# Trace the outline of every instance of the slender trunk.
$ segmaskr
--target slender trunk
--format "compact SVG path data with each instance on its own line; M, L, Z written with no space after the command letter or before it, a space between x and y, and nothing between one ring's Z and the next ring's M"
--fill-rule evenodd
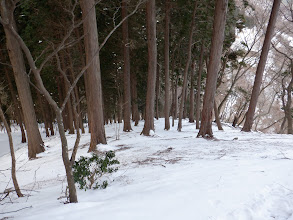
M157 56L156 33L156 13L155 0L148 0L146 4L147 20L147 28L148 50L148 71L147 92L145 112L145 120L144 127L141 133L146 136L150 136L150 130L154 130L154 109L156 80Z
M158 121L159 117L159 104L160 88L160 68L158 64L157 69L156 84L156 118Z
M165 3L165 8L166 6L165 13L165 23L164 42L164 56L165 76L165 103L164 107L165 125L165 130L169 130L170 128L170 122L169 118L170 114L170 85L169 66L169 47L170 23L170 0L166 0Z
M96 145L100 143L106 144L106 138L104 125L103 106L100 64L99 53L95 54L99 50L98 37L97 24L96 20L95 1L93 0L80 0L80 4L82 11L83 21L84 19L83 25L85 36L84 40L86 53L86 64L92 63L87 70L87 73L85 74L88 88L87 95L88 112L90 112L90 117L91 141L89 151L92 151L96 149Z
M191 60L192 45L193 35L195 24L195 18L197 7L197 1L195 1L195 3L193 13L190 30L189 35L189 42L187 51L188 55L187 56L187 60L186 65L184 71L184 75L183 84L181 101L179 111L179 118L177 131L181 131L182 127L183 109L184 111L185 98L187 89L188 73L189 68Z
M14 73L15 79L20 100L23 112L26 131L27 131L28 147L28 158L36 158L36 154L40 153L44 151L44 145L39 131L33 102L29 85L29 79L26 70L22 52L19 44L7 26L4 26L5 33L8 52ZM16 31L16 27L13 15L13 7L12 2L5 1L1 1L0 4L1 17L6 21L9 21L12 26Z
M80 105L80 101L79 88L77 84L74 89L74 91L73 95L75 96L77 111L78 118L77 119L79 124L78 125L81 130L84 135L85 132L82 119L82 114ZM71 77L71 81L74 81L75 77L73 64L71 55L68 52L68 57L70 68ZM74 108L73 110L73 115L74 113ZM75 118L74 120L76 120Z
M16 161L14 152L13 141L10 129L8 124L3 113L2 108L0 104L0 117L4 124L5 128L6 129L9 140L9 144L11 157L12 163L11 172L13 184L16 192L18 196L19 197L23 197L23 194L22 194L20 189L18 183L16 176Z
M22 137L21 143L25 143L26 141L26 136L24 127L23 122L23 117L21 107L19 101L18 101L16 96L16 92L11 81L10 76L8 72L7 68L4 67L5 74L8 84L14 106L14 108L16 115L16 119L19 126L20 126ZM0 53L1 55L1 51ZM2 56L1 57L2 59Z
M121 94L119 94L118 97L118 107L117 105L118 111L118 123L122 123L123 111L123 98Z
M173 121L177 119L178 113L178 76L176 76L175 84L174 93L174 107L173 112L172 127L174 127L175 122Z
M128 25L128 19L127 19L123 22L122 26L123 44L123 54L124 64L123 71L124 81L123 79L124 85L124 99L123 110L124 108L123 114L124 112L123 119L124 124L123 128L123 131L128 132L132 130L130 121L131 113L131 108L130 79L130 63L129 46ZM128 0L122 0L122 19L123 19L128 16L127 15L127 4Z
M132 119L135 123L135 126L137 126L139 122L140 119L138 107L137 92L137 82L136 75L135 73L131 73L131 89L132 109Z
M281 1L282 0L274 0L273 6L271 12L270 18L266 33L265 38L262 49L260 60L257 67L254 84L250 101L249 108L246 114L246 119L242 131L249 132L250 132L253 124L253 120L257 103L260 92L260 86L261 88L263 74L265 67L268 55L272 37L273 37L275 24L277 19L279 9Z
M66 104L65 112L67 120L67 125L69 130L69 134L74 134L73 119L73 111L72 107L71 98L69 98ZM67 73L67 64L65 60L65 53L61 53L61 62L62 68L65 73ZM67 94L68 92L68 84L66 83L66 79L63 80L64 84L64 88L63 86L64 92L64 94Z
M195 67L195 62L196 64L195 60L192 64L191 69L191 79L190 96L190 105L189 118L189 122L192 123L194 122L194 83Z
M200 122L201 104L201 100L200 96L201 92L201 80L202 74L204 63L204 42L202 42L200 54L199 67L197 79L197 85L196 102L196 129L199 129L200 127Z
M213 138L212 127L212 119L216 89L218 73L220 68L220 64L221 58L224 39L224 34L226 21L226 17L228 4L228 0L217 0L215 10L213 29L212 41L209 61L207 73L207 79L204 98L201 123L199 132L197 136L200 137L200 136L209 138Z
M215 119L218 129L219 130L223 130L219 116L218 110L215 100L214 103L214 109Z

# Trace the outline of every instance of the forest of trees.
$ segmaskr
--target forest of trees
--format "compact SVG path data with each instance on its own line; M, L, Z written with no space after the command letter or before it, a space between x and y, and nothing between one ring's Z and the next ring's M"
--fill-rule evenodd
M0 0L0 91L1 119L10 137L10 126L17 123L22 133L22 142L28 142L28 158L37 158L37 154L44 151L44 144L39 131L40 124L44 125L47 137L59 134L62 145L62 158L64 163L69 190L70 202L78 202L72 174L72 167L82 134L90 131L91 137L89 152L97 150L97 144L107 144L104 124L115 123L123 123L123 132L132 132L131 120L135 122L134 126L145 123L141 134L148 136L155 131L154 120L165 117L165 131L169 130L171 126L176 126L179 133L182 129L182 120L188 120L199 128L198 137L213 138L212 122L216 122L219 130L223 129L220 123L231 123L234 127L241 126L243 131L259 130L265 132L293 134L292 112L293 54L291 40L293 20L293 1L239 0L107 0ZM69 155L66 133L76 134L76 141L71 155ZM17 192L17 182L14 176L15 187ZM13 159L13 146L11 146L11 154Z

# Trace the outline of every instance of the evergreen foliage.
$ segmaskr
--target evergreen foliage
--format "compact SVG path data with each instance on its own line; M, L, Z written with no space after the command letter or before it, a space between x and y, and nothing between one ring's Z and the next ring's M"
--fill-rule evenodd
M78 184L80 189L84 189L85 190L93 188L94 189L104 189L108 186L108 182L109 181L105 180L101 182L101 177L106 174L115 172L119 169L115 165L119 164L119 160L115 159L114 160L115 154L113 151L109 151L102 157L96 154L92 154L92 156L90 157L85 157L81 156L79 160L74 163L73 167L73 171L74 181Z

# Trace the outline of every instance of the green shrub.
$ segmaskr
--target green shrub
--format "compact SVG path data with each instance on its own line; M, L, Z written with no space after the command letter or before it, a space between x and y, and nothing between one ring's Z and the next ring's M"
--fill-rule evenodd
M94 189L99 189L97 188L105 189L108 185L108 183L105 179L101 184L101 178L104 174L109 173L116 172L118 169L118 167L114 165L120 164L118 160L114 159L115 155L116 154L112 151L108 151L104 156L104 158L99 157L97 154L92 154L92 156L90 157L85 157L81 156L79 160L74 163L73 168L74 181L79 184L79 188L81 189L85 189L85 190L93 188Z

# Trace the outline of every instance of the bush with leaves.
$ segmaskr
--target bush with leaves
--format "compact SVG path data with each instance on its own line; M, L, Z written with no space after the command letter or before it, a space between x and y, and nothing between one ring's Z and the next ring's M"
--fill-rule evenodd
M112 151L108 151L104 156L104 158L102 158L98 155L93 153L91 157L85 157L81 156L79 160L74 163L73 168L74 181L79 184L79 188L87 190L92 188L95 189L101 188L104 189L108 186L108 182L106 180L101 183L100 181L99 181L104 174L109 173L116 172L118 169L118 167L114 165L120 164L118 160L114 159L115 155L116 154Z

